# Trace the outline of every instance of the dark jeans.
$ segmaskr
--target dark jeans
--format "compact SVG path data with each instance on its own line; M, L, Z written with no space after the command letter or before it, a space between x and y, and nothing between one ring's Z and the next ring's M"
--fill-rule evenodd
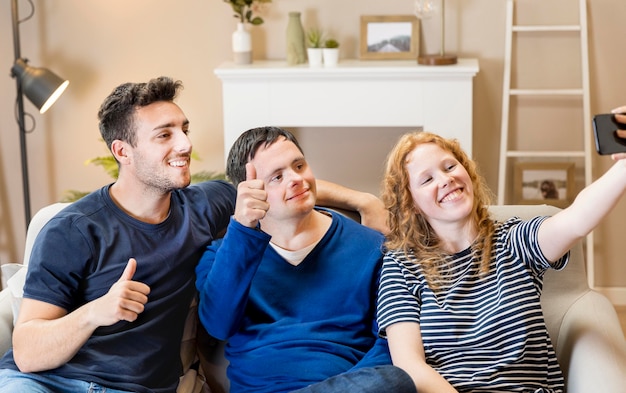
M418 393L412 380L406 372L399 368L394 366L389 365L387 366L379 366L360 369L335 376L323 381L295 391L291 393L381 393L385 392L396 393Z

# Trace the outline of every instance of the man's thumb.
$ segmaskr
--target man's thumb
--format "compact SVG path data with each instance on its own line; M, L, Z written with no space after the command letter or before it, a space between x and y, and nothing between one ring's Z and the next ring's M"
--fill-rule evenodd
M256 169L252 163L248 162L245 166L246 172L246 181L252 180L256 179Z
M132 280L133 277L136 271L137 263L135 259L134 258L130 258L126 267L119 280L117 281L125 281Z

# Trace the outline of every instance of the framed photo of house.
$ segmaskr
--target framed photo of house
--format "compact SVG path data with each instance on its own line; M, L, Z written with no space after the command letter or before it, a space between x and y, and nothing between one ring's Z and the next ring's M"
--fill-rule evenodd
M360 36L360 59L417 59L419 51L419 19L413 15L387 15L383 16L371 15L361 15Z
M563 208L568 206L574 198L575 182L574 176L575 164L562 162L519 162L515 164L514 183L514 189L515 203L520 204L548 204Z

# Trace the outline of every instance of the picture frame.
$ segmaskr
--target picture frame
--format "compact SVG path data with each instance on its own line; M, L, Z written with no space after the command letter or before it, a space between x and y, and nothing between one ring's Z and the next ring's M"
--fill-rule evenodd
M567 207L573 201L575 190L575 164L564 162L519 162L515 164L514 183L514 191L515 203L520 204L547 204L563 208Z
M413 15L362 15L360 25L360 59L417 59L419 51L419 19Z

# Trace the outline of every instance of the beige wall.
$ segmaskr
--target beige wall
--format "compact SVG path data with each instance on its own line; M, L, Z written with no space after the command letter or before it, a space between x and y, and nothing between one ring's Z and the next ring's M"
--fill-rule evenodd
M83 164L89 158L107 153L97 131L96 111L103 98L118 84L127 81L141 81L160 75L170 75L183 81L185 89L179 101L191 121L194 149L202 159L193 163L194 169L222 170L224 160L219 79L211 71L230 56L230 36L235 24L228 6L220 0L35 0L36 14L21 26L22 54L34 65L45 66L72 80L68 91L46 115L39 115L29 102L25 105L37 124L34 132L27 135L32 207L33 211L60 198L66 189L92 190L110 181L101 169ZM497 186L497 174L503 65L505 1L501 0L447 0L447 49L461 56L479 58L481 69L474 83L474 154L493 189ZM273 0L263 26L253 28L255 58L285 58L286 12L301 11L305 27L315 23L333 32L342 44L342 58L358 57L359 15L364 14L411 14L411 0ZM15 262L22 257L25 229L23 210L18 131L14 116L15 82L8 76L13 57L9 0L1 2L0 68L5 70L0 84L0 170L0 263ZM319 177L376 192L385 154L401 130L346 129L342 130L302 130L297 131ZM603 112L626 102L626 56L622 40L626 35L626 3L622 0L591 0L588 5L592 112ZM626 204L625 200L596 232L596 285L610 287L626 287L626 268L622 262L622 242ZM553 50L535 42L520 45L520 49L531 47L520 58L518 78L532 81L547 75L549 81L575 79L577 49L566 39ZM536 23L569 22L577 0L525 0L519 15ZM572 128L580 126L576 119L535 116L532 127L544 127L558 145L571 139ZM438 24L436 19L424 21L422 49L430 52L438 48ZM609 158L594 157L594 175L600 174L610 165ZM28 2L20 0L22 15L28 14ZM547 71L551 66L563 66L560 71ZM540 67L521 69L530 63L537 63ZM535 135L528 144L541 143ZM333 138L333 150L329 150L328 138ZM527 116L524 107L518 116Z

